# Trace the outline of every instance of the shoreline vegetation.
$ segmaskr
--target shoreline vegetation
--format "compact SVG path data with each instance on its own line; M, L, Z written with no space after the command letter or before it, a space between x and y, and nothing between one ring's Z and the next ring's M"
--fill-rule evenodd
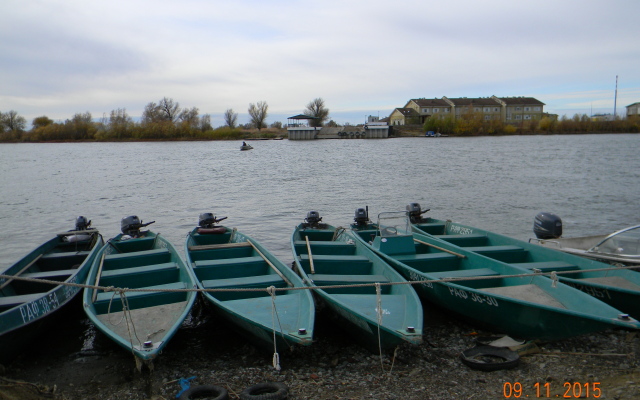
M10 126L6 123L0 125L0 143L84 142L170 141L256 140L288 138L287 129L280 123L273 123L271 127L258 129L248 125L237 127L224 126L213 129L210 124L202 124L195 120L135 122L130 118L105 118L98 122L94 122L89 112L82 114L76 114L72 119L57 123L45 116L34 118L31 131L17 126ZM557 120L546 117L539 120L523 121L517 125L506 124L497 120L484 120L479 116L470 115L455 120L451 117L439 118L428 118L424 124L390 126L390 137L413 137L424 136L428 130L453 137L528 135L585 134L640 133L640 118L635 117L608 121L594 121L585 114L577 114L571 118L564 116Z

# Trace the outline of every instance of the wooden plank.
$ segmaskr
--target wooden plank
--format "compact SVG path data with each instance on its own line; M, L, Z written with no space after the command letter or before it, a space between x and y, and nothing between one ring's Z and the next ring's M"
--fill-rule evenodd
M44 254L40 254L33 260L14 275L12 276L16 277L20 275L38 261L43 255ZM0 291L14 280L14 278L10 278L1 285L0 286Z
M312 274L315 274L315 270L314 265L311 248L308 236L305 236L306 244L310 265L310 270Z
M432 247L444 252L454 255L461 258L465 258L467 257L463 255L446 249L414 238L413 240L418 243Z
M240 242L236 243L227 243L219 244L201 245L189 246L188 250L191 251L203 250L214 249L233 248L240 247L248 247L252 245L247 242Z
M105 257L105 253L103 251L101 258L100 263L96 277L94 286L98 286L100 281L103 266ZM98 292L98 289L94 288L93 291L92 299L92 303L95 303Z
M264 260L287 284L288 286L293 287L294 285L276 268L251 241L248 241L253 248Z

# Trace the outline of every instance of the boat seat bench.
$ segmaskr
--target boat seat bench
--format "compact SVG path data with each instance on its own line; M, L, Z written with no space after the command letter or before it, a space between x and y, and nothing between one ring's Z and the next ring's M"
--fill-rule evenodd
M171 270L177 270L179 269L178 265L174 262L169 263L157 264L135 267L103 271L101 275L103 278L119 276L140 274L149 273L153 272L153 273Z
M90 252L88 251L75 251L71 252L56 252L45 254L40 258L44 260L49 259L55 259L71 257L84 256L88 256Z
M561 271L570 271L580 269L575 265L561 261L551 261L547 262L540 262L520 263L516 263L510 264L517 267L525 268L531 270L535 268L541 270L542 272Z
M79 271L76 269L67 269L63 270L57 270L40 272L24 273L19 276L24 278L41 279L49 279L66 276L70 276L74 274Z
M276 274L270 274L266 275L259 275L244 277L226 279L202 280L202 286L207 289L219 288L246 287L261 287L266 288L270 286L277 286L285 282Z
M461 247L474 246L482 246L487 243L487 236L480 234L450 234L446 235L432 235L435 237L456 245Z
M430 223L418 223L414 225L419 229L432 235L437 234L443 232L445 228L445 224L443 223L432 222Z
M312 257L314 262L324 261L329 262L365 262L367 263L371 261L365 256L359 255L313 255ZM309 259L308 254L301 254L300 257L302 261L308 261Z
M411 261L434 260L454 260L458 258L454 255L443 252L433 252L435 253L414 254L394 255L393 258L397 260L402 262L407 261Z
M447 271L428 274L438 279L447 278L460 278L465 277L488 276L492 276L499 275L499 273L491 269L487 268L479 268L475 269L468 269Z
M501 245L499 246L484 246L464 247L465 250L478 253L495 252L505 252L524 251L524 248L518 246L510 245Z
M227 258L208 260L202 260L194 262L194 268L200 268L218 266L239 265L257 263L264 263L264 259L260 256L253 256L249 257Z
M117 253L109 254L105 255L105 260L113 260L126 259L147 256L151 255L164 254L168 254L169 250L165 248L158 248L160 249L155 249L123 253Z
M309 277L319 286L321 286L320 281L324 284L331 285L365 284L368 283L387 283L391 281L383 275L350 275L328 274L310 274Z
M324 246L349 247L355 247L355 244L352 244L340 241L309 241L310 246L317 246L321 247ZM298 240L293 243L297 246L305 246L306 248L306 241Z
M42 293L35 293L31 294L19 295L6 296L0 297L0 307L4 308L8 308L21 305L22 304L31 302L36 300L40 298L45 294Z
M151 295L158 294L158 292L152 292L152 290L165 290L186 289L187 287L186 283L182 282L176 282L172 283L138 288L139 289L150 290L148 291L129 291L125 292L125 296L130 300L134 298L142 297ZM112 292L102 292L97 294L96 300L94 304L102 303L106 303L110 302L113 297L114 301L120 303L120 298L119 294Z

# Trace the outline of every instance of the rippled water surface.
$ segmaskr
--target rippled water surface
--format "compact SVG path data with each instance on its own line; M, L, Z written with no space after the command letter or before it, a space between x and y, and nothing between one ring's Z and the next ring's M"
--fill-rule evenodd
M6 267L57 232L71 229L78 214L88 217L107 239L119 233L121 217L137 214L144 222L157 221L151 228L171 240L181 252L185 235L197 222L199 213L208 211L228 218L225 222L261 242L285 262L292 261L289 237L294 226L303 220L309 210L319 210L324 222L337 226L350 224L355 208L368 205L372 217L383 211L403 210L409 202L419 202L434 218L449 219L526 240L532 236L533 217L540 211L554 212L563 218L565 236L605 233L640 222L640 156L640 135L599 135L453 138L404 138L380 140L252 141L253 151L239 151L240 142L85 143L35 144L0 144L0 267Z

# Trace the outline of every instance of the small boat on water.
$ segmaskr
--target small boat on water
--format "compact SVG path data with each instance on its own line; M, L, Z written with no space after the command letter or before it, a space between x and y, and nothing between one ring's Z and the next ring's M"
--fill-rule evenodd
M640 320L640 274L635 271L617 268L611 265L546 248L477 228L448 221L420 217L418 211L421 207L416 202L406 207L412 217L414 231L427 234L468 250L524 269L528 274L535 271L549 273L553 271L560 272L557 276L560 281L583 291L635 318Z
M122 218L121 225L122 233L111 239L101 248L94 261L86 283L93 286L120 288L125 290L119 291L105 291L87 287L84 292L83 303L86 314L97 328L116 343L134 354L137 361L150 362L159 354L180 327L197 297L197 292L183 290L196 288L195 279L172 244L160 235L148 230L140 230L154 222L144 224L136 215ZM137 289L142 291L133 291L128 289Z
M540 213L535 217L534 226L535 238L530 239L530 242L571 254L613 264L634 265L640 265L640 225L632 226L609 234L566 238L562 237L562 220L552 213Z
M198 287L202 289L218 289L222 291L207 291L203 293L205 298L224 317L238 327L240 332L246 335L259 346L273 350L275 338L276 346L308 345L312 343L314 329L315 307L310 290L290 290L274 291L272 296L266 288L300 288L305 286L300 277L256 241L248 236L237 231L217 224L227 217L217 218L211 213L202 213L199 218L199 225L188 234L185 244L185 252L188 264L195 275Z
M521 276L526 270L430 236L413 232L408 212L379 213L377 224L371 223L364 211L357 213L352 229L360 240L382 255L389 263L408 279L415 281L431 280L436 282L424 282L416 285L416 289L427 299L494 331L525 339L555 340L615 327L634 329L640 328L640 323L631 317L585 293L560 282L554 282L543 276ZM358 218L358 214L364 214L364 218ZM506 247L498 250L508 252Z
M347 230L323 223L318 211L312 211L307 214L307 218L294 229L291 238L291 243L296 269L304 281L331 310L359 343L375 352L382 348L389 348L406 341L415 344L422 342L423 313L420 301L411 285L381 285L379 298L374 283L407 282L404 278L366 246L353 238ZM344 287L322 289L317 286L333 286L344 285ZM366 287L348 287L348 285L372 284Z
M254 148L250 145L246 144L246 142L243 142L243 143L240 148L241 151L244 151L253 149Z
M81 215L76 220L76 225L74 230L58 234L32 251L21 259L0 273L6 277L0 279L0 360L5 362L14 357L40 333L54 313L70 302L81 289L77 287L63 285L67 283L84 284L91 264L104 242L98 230L90 228L91 222ZM22 280L16 278L38 279L61 282L60 284L44 283Z

